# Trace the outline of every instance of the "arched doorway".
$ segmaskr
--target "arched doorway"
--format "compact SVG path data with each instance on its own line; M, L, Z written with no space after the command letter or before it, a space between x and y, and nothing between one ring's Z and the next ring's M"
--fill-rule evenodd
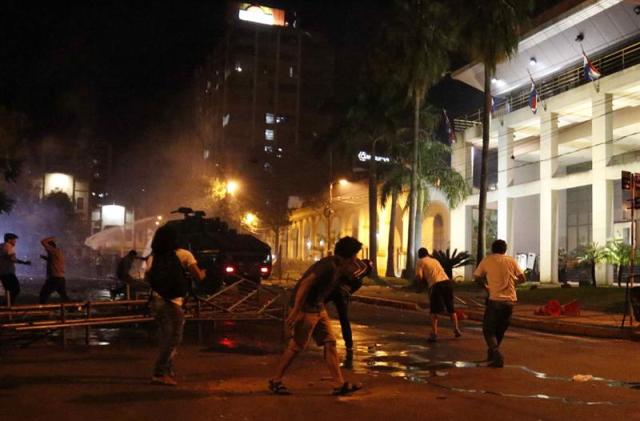
M433 219L433 246L432 246L434 250L444 250L446 247L446 236L443 218L442 218L441 214L437 214Z

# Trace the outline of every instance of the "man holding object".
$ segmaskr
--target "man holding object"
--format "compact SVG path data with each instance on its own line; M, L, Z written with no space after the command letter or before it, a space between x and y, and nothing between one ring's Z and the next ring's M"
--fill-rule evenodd
M340 368L336 345L336 339L332 331L329 318L325 306L325 301L334 290L342 276L351 277L358 269L356 256L361 249L362 245L357 239L350 237L344 237L337 242L335 246L334 255L326 257L313 264L303 275L294 288L290 302L291 310L286 321L287 327L293 331L289 343L278 365L276 374L269 382L269 390L275 394L282 395L289 395L290 391L282 382L285 372L299 353L306 348L307 344L312 337L318 346L324 346L324 357L333 381L333 395L346 395L361 389L362 385L345 382Z

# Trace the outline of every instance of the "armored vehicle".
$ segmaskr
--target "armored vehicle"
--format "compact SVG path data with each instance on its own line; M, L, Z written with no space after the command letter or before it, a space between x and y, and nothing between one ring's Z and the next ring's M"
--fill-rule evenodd
M196 286L199 293L211 293L216 291L225 283L230 283L242 277L251 280L257 284L271 275L272 268L271 249L268 245L252 235L238 233L235 229L230 229L227 223L218 218L207 218L203 211L194 211L190 208L180 208L171 213L180 213L184 215L184 219L168 221L167 225L174 226L178 233L180 247L191 251L197 259L199 266L207 271L207 276L201 286Z

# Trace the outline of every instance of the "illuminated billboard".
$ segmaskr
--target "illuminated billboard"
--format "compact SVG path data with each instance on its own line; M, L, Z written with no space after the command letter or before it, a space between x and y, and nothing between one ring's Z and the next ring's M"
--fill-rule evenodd
M44 195L48 195L52 193L64 193L71 198L73 197L74 189L74 181L72 176L66 174L60 173L47 173L44 177Z
M123 206L115 205L107 205L102 207L102 224L103 228L109 226L123 226L125 223L125 209Z
M240 20L272 26L285 26L285 12L284 10L248 3L240 3L239 6L238 16Z

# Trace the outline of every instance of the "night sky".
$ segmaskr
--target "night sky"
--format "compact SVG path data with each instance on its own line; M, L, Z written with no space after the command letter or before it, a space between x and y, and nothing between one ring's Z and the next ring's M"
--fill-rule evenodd
M0 21L0 103L29 117L32 138L50 134L61 136L76 136L81 130L114 145L118 149L130 142L135 142L151 128L180 117L181 99L197 66L202 63L221 35L224 27L225 2L219 1L109 1L55 2L4 1ZM298 11L301 27L324 34L336 49L336 92L354 86L353 67L361 61L387 14L390 2L385 0L370 0L366 2L354 0L282 0L261 3ZM476 106L465 101L445 104L451 85L434 90L433 101L459 111Z
M83 129L118 146L134 140L148 128L166 120L165 116L181 106L179 99L187 87L197 66L202 63L221 35L224 23L225 4L221 1L164 2L160 1L110 2L105 1L47 4L39 2L12 1L3 3L3 12L0 21L2 44L0 48L0 103L29 116L33 135L72 135ZM379 11L374 7L361 9L361 1L283 1L266 3L297 9L304 27L325 33L332 43L343 46L339 55L356 57L374 28L369 17Z

